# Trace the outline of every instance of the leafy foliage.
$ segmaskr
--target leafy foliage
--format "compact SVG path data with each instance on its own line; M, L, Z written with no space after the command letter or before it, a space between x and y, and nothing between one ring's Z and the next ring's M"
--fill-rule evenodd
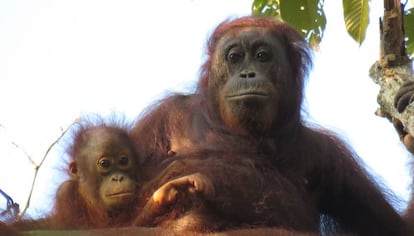
M296 1L288 0L254 0L252 7L252 11L254 15L262 15L280 18L284 21L290 24L300 31L301 33L314 48L321 42L326 25L326 18L323 9L324 0L294 0Z
M346 28L348 33L355 41L361 45L365 39L365 35L367 27L369 22L368 18L369 14L369 8L368 4L369 0L343 0L343 11L345 23Z
M279 18L281 18L280 5L280 0L254 0L252 6L252 11L253 15L261 15Z
M252 6L252 13L255 15L262 15L279 18L297 28L313 47L317 47L322 39L326 24L326 18L323 10L324 0L254 0ZM349 35L360 45L364 42L369 21L369 0L343 0L343 13L346 29ZM405 11L404 24L407 50L407 54L411 55L412 60L414 57L414 8Z
M404 26L406 39L407 53L411 55L411 59L414 59L414 8L408 9L410 10L405 11L404 20Z

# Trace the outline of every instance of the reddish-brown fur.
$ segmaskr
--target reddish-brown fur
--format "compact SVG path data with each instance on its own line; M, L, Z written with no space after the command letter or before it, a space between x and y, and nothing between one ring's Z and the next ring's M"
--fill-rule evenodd
M140 184L138 180L139 170L136 164L137 158L129 138L128 130L120 126L115 125L97 124L82 126L75 135L73 143L68 152L71 158L71 161L69 166L70 178L61 185L57 193L54 211L52 217L54 227L74 229L75 228L95 228L113 226L126 226L135 213L138 188ZM105 202L100 189L105 183L113 185L107 187L112 190L124 183L128 185L122 188L132 192L131 197L125 197L116 200L116 205L112 206ZM95 172L96 166L100 167L97 162L99 158L110 163L108 168L104 167L103 173ZM119 158L125 158L125 165ZM113 180L119 176L120 180ZM104 142L100 144L100 139Z
M293 175L289 177L284 173L271 165L267 158L258 153L240 152L233 152L203 149L199 149L193 152L189 152L180 157L176 156L169 159L174 161L166 167L157 178L153 179L154 183L146 194L149 198L145 212L153 215L142 215L143 219L137 219L136 224L140 226L161 226L162 229L175 230L178 235L184 232L192 231L203 232L219 231L247 227L279 226L284 228L310 232L316 232L319 227L318 213L309 199L304 198L305 189L295 184L305 181ZM158 197L150 196L156 188L160 192L166 196L178 195L174 200L159 201ZM179 179L185 179L184 183L177 181ZM170 184L166 191L162 189ZM154 197L158 201L153 203Z
M14 223L15 227L22 230L35 229L81 229L126 226L130 225L136 214L139 195L140 181L139 175L140 171L137 165L137 158L129 138L128 128L119 122L106 122L100 119L94 120L84 120L76 125L73 130L67 152L69 157L67 169L69 178L60 185L57 191L53 209L50 215L42 219L34 220L24 220Z
M85 163L73 158L77 165L69 164L71 179L64 183L58 191L55 210L51 217L34 222L38 225L62 229L112 227L128 225L133 219L136 225L161 226L161 233L179 232L190 230L201 232L219 231L234 228L277 227L286 235L296 235L298 231L317 234L321 231L325 233L355 233L359 235L411 235L400 217L386 200L379 188L362 167L358 158L341 140L327 131L306 126L302 121L300 113L304 81L310 64L310 56L304 40L293 28L276 20L264 18L246 17L223 23L217 27L208 44L208 58L203 67L197 91L189 95L172 95L155 106L137 123L132 132L133 144L140 155L138 164L131 178L138 183L149 182L143 187L144 197L140 202L131 201L115 211L108 211L101 203L99 198L89 197L84 191L94 193L99 181L79 187L79 168L86 168ZM231 119L223 118L222 106L225 101L222 97L223 85L231 75L225 60L216 55L223 51L221 40L232 33L237 40L242 31L263 33L265 39L274 39L276 47L282 45L281 60L274 62L264 77L271 80L276 99L270 102L275 108L252 121L237 120L237 114ZM83 142L76 139L70 156L75 157L82 150ZM140 204L146 205L140 211ZM324 225L319 229L320 221ZM94 174L86 172L89 177Z
M322 230L329 233L348 232L360 235L411 235L399 214L395 211L371 176L366 173L360 160L345 143L328 131L308 126L302 121L301 111L304 83L311 62L309 50L303 38L291 26L276 20L267 18L245 17L224 22L216 28L207 44L207 61L203 64L197 91L193 94L185 95L175 94L165 99L146 113L133 129L132 136L135 145L143 155L141 162L148 166L157 166L165 160L177 158L193 158L208 157L207 159L186 169L184 174L199 173L218 190L215 195L199 193L196 195L206 204L215 209L217 224L223 223L222 217L232 220L233 216L245 217L244 221L237 221L232 223L244 223L238 227L253 227L257 225L284 227L295 230L308 224L302 218L286 223L278 212L278 202L289 203L291 198L308 200L293 205L291 209L303 209L302 215L313 217L313 223L322 219ZM225 50L222 46L226 44L223 40L238 40L238 37L247 37L244 42L249 40L249 33L263 35L264 40L271 38L283 50L273 50L280 58L271 58L276 61L265 73L265 77L270 78L276 94L273 106L277 116L261 127L260 118L267 119L266 113L252 121L237 120L237 114L231 119L224 119L220 110L223 105L222 93L227 82L233 74L229 74L232 69L220 54ZM279 189L279 195L265 203L271 211L264 211L263 215L251 209L241 210L239 215L234 213L255 201L256 197L270 192L277 193ZM252 176L260 179L260 158L265 158L265 165L269 168L264 175L271 174L261 183L268 189L257 188L240 176ZM237 163L230 161L238 158L246 159L253 164L238 172ZM234 169L229 168L223 172L215 172L215 162L221 165L235 165ZM292 193L283 188L285 179L297 189ZM204 150L195 155L190 150ZM250 218L244 214L249 213L258 218ZM307 214L310 209L318 214ZM266 221L266 215L275 220ZM146 177L151 177L151 171L146 173ZM170 178L169 184L174 183L174 178ZM222 161L214 161L214 156ZM274 180L282 178L282 183ZM249 193L244 195L239 192Z

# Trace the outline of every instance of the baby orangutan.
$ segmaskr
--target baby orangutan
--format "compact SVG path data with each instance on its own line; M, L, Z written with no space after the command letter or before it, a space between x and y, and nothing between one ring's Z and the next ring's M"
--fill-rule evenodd
M81 229L125 226L130 224L130 220L134 218L137 210L138 191L140 186L138 174L137 157L129 137L128 128L118 123L108 124L102 120L98 121L83 120L75 125L67 150L69 161L67 169L70 178L60 185L57 191L53 209L51 214L42 219L17 221L13 226L20 230L53 229Z
M90 124L82 125L75 134L72 145L68 148L68 153L71 159L69 165L69 169L70 179L64 182L59 188L57 192L54 211L51 219L53 228L67 229L80 228L94 228L120 226L128 225L129 221L136 212L136 203L139 185L138 177L139 171L136 164L136 155L129 138L128 131L120 126L114 125L107 125L103 123L96 125Z

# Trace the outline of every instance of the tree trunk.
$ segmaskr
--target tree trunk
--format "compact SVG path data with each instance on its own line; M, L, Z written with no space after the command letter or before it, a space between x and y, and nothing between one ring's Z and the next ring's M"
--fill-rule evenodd
M407 133L414 137L414 104L410 105L400 114L394 106L394 100L396 95L403 83L409 80L414 80L411 62L406 53L404 35L403 15L404 10L399 0L384 0L384 17L380 21L380 38L381 42L380 55L380 59L370 68L370 76L376 83L380 85L380 91L377 98L380 107L376 113L389 119L397 126L402 124L402 129L398 131L402 140Z

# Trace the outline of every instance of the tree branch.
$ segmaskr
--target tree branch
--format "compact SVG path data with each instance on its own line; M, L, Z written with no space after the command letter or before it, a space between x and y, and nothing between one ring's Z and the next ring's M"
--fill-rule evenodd
M67 132L77 121L73 121L64 131L62 128L62 132L60 136L49 146L39 164L37 164L32 161L33 165L34 163L35 171L28 198L25 205L23 209L19 214L19 219L21 219L27 210L30 204L31 198L34 188L38 173L40 168L43 164L47 157L49 153L52 149L61 139Z
M399 0L384 0L384 17L380 21L380 36L381 44L379 61L372 66L369 72L370 77L380 86L380 90L376 100L380 106L377 114L387 118L395 125L402 141L407 145L404 139L407 133L414 137L414 104L409 105L402 113L398 112L394 105L394 101L397 93L402 85L409 80L414 80L412 68L412 63L406 53L405 46L404 32L403 15L404 9Z

